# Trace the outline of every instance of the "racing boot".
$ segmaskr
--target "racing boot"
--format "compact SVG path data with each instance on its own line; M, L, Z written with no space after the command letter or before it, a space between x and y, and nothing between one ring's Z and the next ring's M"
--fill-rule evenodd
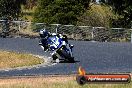
M53 54L52 56L53 60L56 60L58 57L57 58L56 54Z
M69 45L69 46L72 52L72 48L75 46L70 44Z

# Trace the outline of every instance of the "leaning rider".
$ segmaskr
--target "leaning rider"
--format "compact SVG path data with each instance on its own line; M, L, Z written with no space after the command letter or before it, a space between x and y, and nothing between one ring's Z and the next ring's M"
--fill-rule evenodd
M41 44L41 48L42 47L44 51L48 51L49 48L48 43L48 38L51 36L57 36L57 37L62 39L64 42L65 44L66 42L66 46L68 44L68 40L66 35L64 35L53 33L48 32L46 29L41 29L40 31L40 35L41 39L39 43L40 46ZM73 45L70 45L71 50L73 47Z
M48 39L47 41L48 37L49 39L50 33L44 29L41 29L39 33L41 40L40 38L39 45L41 45L42 49L45 51L47 51L49 47L48 46Z

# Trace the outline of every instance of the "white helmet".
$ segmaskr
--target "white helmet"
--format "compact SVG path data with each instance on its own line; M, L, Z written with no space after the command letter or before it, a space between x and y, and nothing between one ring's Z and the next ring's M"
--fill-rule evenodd
M56 33L52 33L53 37L54 36L58 35Z
M40 35L40 37L46 38L44 37L49 36L49 32L45 29L41 29L39 33Z

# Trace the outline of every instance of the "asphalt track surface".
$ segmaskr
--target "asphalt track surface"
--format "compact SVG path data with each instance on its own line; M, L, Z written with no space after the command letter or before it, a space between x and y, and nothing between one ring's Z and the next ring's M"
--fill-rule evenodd
M103 43L97 42L79 41L68 41L75 46L73 50L73 53L75 57L75 60L79 62L73 63L59 63L55 65L52 65L44 67L38 67L27 69L29 68L24 69L4 70L0 70L0 76L13 76L34 75L43 75L68 74L73 74L77 73L78 67L81 66L88 72L86 73L106 73L124 72L122 73L128 72L132 72L132 44L130 43L109 43L107 42ZM4 50L28 53L32 54L39 55L49 56L49 54L42 51L42 50L38 44L39 39L35 39L9 38L0 38L0 49L3 50Z

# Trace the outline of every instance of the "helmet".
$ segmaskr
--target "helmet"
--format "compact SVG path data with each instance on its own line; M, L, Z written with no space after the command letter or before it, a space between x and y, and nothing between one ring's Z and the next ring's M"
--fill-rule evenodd
M41 38L44 38L49 36L49 32L44 29L41 29L39 34Z
M57 34L56 33L52 33L52 36L56 36Z

